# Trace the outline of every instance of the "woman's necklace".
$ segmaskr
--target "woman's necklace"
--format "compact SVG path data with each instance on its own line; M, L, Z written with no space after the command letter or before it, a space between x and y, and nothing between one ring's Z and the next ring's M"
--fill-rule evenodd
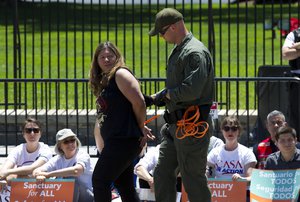
M101 77L100 85L105 86L107 85L108 79L108 73L102 72L101 75L102 79Z
M102 72L101 75L103 77L107 77L108 73L106 72Z

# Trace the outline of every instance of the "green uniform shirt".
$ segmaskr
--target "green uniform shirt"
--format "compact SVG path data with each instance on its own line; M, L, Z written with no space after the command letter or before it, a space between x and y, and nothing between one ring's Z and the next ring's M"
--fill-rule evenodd
M205 47L203 43L197 40L190 32L184 39L180 45L175 46L170 55L168 60L167 71L166 87L169 91L170 97L170 101L167 102L167 108L170 113L176 110L185 108L192 105L211 105L213 100L214 94L214 71L213 62L209 50Z

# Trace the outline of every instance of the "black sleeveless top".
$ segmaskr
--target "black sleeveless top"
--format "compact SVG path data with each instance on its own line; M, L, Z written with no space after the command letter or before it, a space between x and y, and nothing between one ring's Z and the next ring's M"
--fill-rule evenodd
M139 137L143 136L142 132L138 125L133 109L132 105L122 93L118 87L115 79L115 75L113 75L108 84L102 91L99 96L97 100L98 107L98 122L99 120L101 134L105 142L109 138L128 138Z

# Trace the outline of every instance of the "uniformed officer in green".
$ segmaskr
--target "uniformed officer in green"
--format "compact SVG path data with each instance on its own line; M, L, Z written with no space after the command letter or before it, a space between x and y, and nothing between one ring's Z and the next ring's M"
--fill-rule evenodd
M207 184L207 180L205 175L207 158L207 153L211 131L208 129L211 122L209 114L214 95L214 71L213 62L209 51L204 44L195 38L192 33L188 31L184 23L182 14L176 10L171 8L165 8L156 14L155 27L150 30L149 35L154 36L158 34L167 42L175 45L168 59L167 69L166 88L152 96L155 105L159 106L166 105L166 110L164 117L166 123L163 127L162 131L163 135L158 162L154 172L155 196L157 202L176 202L176 179L177 175L176 171L179 170L186 191L190 202L211 202L211 194ZM186 110L191 106L198 106L201 115L197 122L204 121L209 125L198 126L198 129L203 131L204 135L200 137L190 136L180 139L176 136L183 137L181 129L176 135L177 122L182 119Z

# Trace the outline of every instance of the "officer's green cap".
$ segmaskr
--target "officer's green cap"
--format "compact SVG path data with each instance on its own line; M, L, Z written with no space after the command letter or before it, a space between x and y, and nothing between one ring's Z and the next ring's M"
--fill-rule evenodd
M156 16L155 23L155 27L150 30L149 34L150 36L154 36L158 34L162 29L164 27L175 23L183 19L183 18L182 14L175 9L171 8L164 8L164 9L157 13Z

